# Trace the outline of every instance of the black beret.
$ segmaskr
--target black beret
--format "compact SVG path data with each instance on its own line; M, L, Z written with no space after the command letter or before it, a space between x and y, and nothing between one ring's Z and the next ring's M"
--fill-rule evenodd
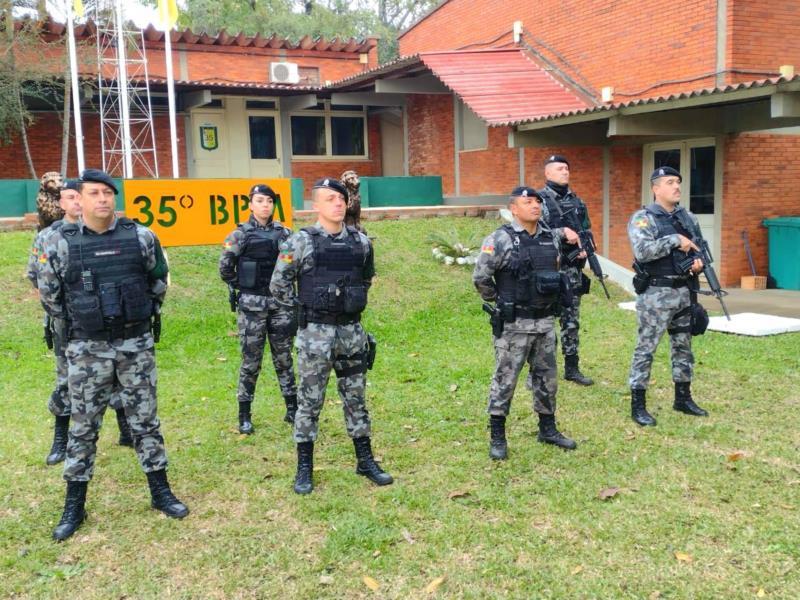
M274 201L278 198L272 188L265 184L255 184L251 189L249 193L250 200L256 194L260 194L268 196Z
M79 181L77 180L67 180L64 184L62 188L62 190L71 190L78 191L78 187Z
M537 198L539 202L542 202L542 199L538 192L532 188L524 186L520 186L513 189L510 195L512 197L533 197Z
M332 178L321 178L314 183L312 189L325 188L334 190L342 194L345 200L348 200L349 196L347 189L338 179Z
M569 167L569 161L562 155L555 154L548 156L544 162L544 166L545 166L551 163L566 163Z
M79 182L81 183L92 182L104 184L108 186L117 194L118 190L112 178L108 174L101 170L97 169L85 169L81 174Z
M667 166L663 166L654 170L650 177L650 181L652 182L659 178L669 176L674 176L678 177L680 183L682 181L682 177L679 171L671 167Z

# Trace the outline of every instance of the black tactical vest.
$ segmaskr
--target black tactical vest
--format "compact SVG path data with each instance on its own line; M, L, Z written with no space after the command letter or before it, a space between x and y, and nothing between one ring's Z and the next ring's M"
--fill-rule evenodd
M560 275L558 271L558 254L551 231L542 231L535 237L524 231L518 232L510 225L504 225L501 229L505 230L511 237L513 245L511 262L508 267L495 272L494 276L499 303L512 303L523 308L534 309L548 308L558 300L560 288Z
M237 273L239 289L244 293L266 296L270 295L269 288L270 282L276 263L283 234L282 228L276 227L271 223L266 229L256 227L250 222L239 225L239 229L245 233L242 252L238 258Z
M544 198L544 202L547 208L546 224L552 229L568 227L579 233L582 229L587 217L587 210L585 205L575 194L571 193L559 200L556 192L546 185L539 193ZM571 262L565 258L575 249L573 245L562 244L562 265L582 269L587 259L577 259Z
M685 273L677 266L681 261L685 261L687 257L686 253L682 252L676 247L669 254L652 261L640 263L651 277L658 277L684 275ZM661 238L669 235L676 234L689 235L683 229L672 214L669 214L660 207L656 208L657 205L652 204L644 209L655 220L657 231L657 238Z
M359 315L367 305L367 288L363 277L366 259L366 252L356 229L348 226L344 239L324 235L316 228L303 228L309 235L313 244L313 269L300 274L298 281L298 295L300 303L309 311L323 316L332 315Z
M138 324L149 320L154 306L148 292L148 281L135 223L128 218L119 218L113 231L100 235L84 234L77 224L66 224L61 228L68 245L68 257L65 278L65 301L73 332L88 333L116 330L127 325Z

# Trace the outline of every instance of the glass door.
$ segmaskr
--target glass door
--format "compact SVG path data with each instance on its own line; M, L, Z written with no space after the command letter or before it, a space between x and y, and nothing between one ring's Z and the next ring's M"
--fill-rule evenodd
M247 115L247 123L249 139L250 177L264 179L282 178L280 131L277 111L260 111L248 110Z

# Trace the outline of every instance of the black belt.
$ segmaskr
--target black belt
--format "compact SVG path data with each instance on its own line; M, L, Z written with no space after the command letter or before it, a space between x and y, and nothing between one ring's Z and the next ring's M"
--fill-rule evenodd
M106 329L95 332L88 332L81 330L72 330L70 333L70 340L110 341L120 339L128 339L138 337L150 332L150 321L144 321L133 325L122 327Z
M684 278L655 277L654 277L649 279L649 285L656 287L662 287L679 288L688 286L688 280Z
M541 308L531 308L515 306L514 313L516 318L527 318L538 319L553 316L554 312L553 307Z
M345 325L360 322L361 316L360 314L325 314L310 312L306 314L306 321L309 323L318 323L332 325Z

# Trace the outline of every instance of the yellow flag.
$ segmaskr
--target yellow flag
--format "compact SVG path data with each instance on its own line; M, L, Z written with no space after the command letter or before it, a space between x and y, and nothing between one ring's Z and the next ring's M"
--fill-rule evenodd
M83 17L84 13L84 8L82 0L74 0L73 5L73 9L75 14L79 17Z
M165 29L172 29L176 24L178 17L178 10L176 0L158 0L158 12L161 23Z

